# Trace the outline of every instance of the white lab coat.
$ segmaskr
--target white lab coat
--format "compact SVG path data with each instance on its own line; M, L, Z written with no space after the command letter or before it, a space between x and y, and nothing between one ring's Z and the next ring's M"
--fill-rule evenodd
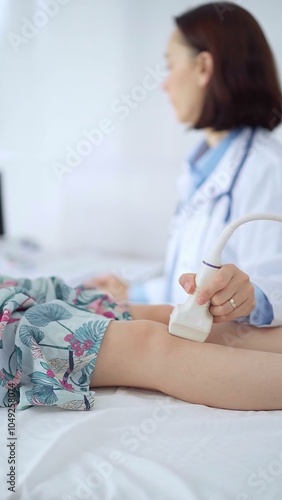
M165 275L148 281L144 284L149 303L169 302L173 304L184 302L187 297L186 293L177 282L181 274L191 272L197 273L204 258L208 255L218 236L226 224L239 217L256 212L274 212L282 214L282 145L274 138L272 133L260 128L256 131L252 146L232 191L231 215L228 222L223 222L228 209L229 200L225 195L214 205L215 197L227 192L246 150L246 145L252 129L246 127L233 141L214 171L187 202L187 196L192 190L192 181L186 162L179 180L179 196L183 203L180 211L173 216L165 263ZM274 319L271 326L282 325L282 222L248 222L236 230L228 242L222 254L222 263L232 263L248 274L252 282L259 286L273 306ZM174 268L169 294L167 295L168 278ZM174 264L176 251L178 255Z

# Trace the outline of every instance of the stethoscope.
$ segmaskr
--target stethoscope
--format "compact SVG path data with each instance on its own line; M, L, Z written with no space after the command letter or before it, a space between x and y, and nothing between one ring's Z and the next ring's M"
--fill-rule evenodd
M239 163L232 181L230 185L228 190L220 194L213 199L212 207L210 209L209 215L211 216L215 208L219 201L227 196L228 202L226 214L224 220L225 223L228 223L230 219L232 206L233 196L232 192L240 174L249 155L251 148L253 144L256 131L256 128L252 128L251 132L246 143L244 153ZM169 303L171 302L172 282L175 272L176 266L178 261L180 250L180 240L183 235L182 233L179 237L179 244L175 246L175 251L171 268L170 272L167 278L167 284L165 294L165 301Z
M232 192L235 185L241 172L248 157L253 143L256 130L257 129L253 128L249 136L248 140L246 144L244 153L238 166L236 172L230 185L228 191L224 192L220 194L214 198L212 206L210 210L210 216L214 210L216 205L222 198L227 197L228 201L227 210L224 220L225 223L228 223L230 219L232 206L233 196Z

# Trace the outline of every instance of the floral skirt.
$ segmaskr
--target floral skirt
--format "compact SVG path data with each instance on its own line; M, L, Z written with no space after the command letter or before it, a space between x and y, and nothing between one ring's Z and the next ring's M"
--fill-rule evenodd
M131 320L128 305L114 302L109 296L94 289L70 288L62 281L56 278L31 280L13 280L9 278L1 278L0 284L0 406L7 407L13 405L18 409L24 409L34 405L52 406L75 410L91 410L94 404L94 392L90 390L90 382L103 337L111 320Z

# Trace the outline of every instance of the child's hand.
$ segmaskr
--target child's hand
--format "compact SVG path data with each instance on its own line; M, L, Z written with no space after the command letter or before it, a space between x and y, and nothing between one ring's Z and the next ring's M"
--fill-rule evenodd
M128 300L128 283L114 275L105 275L99 276L88 281L83 284L88 288L97 288L102 291L110 295L117 300Z
M232 264L227 264L222 266L198 293L197 302L199 305L203 305L209 301L211 302L210 311L214 318L214 323L218 323L227 321L231 321L239 317L248 316L255 306L255 299L254 288L250 281L249 276ZM187 293L192 294L195 290L195 274L183 274L179 279L179 283Z

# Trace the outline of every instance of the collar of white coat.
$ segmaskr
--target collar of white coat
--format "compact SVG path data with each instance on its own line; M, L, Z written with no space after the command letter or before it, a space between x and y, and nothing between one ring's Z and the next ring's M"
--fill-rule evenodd
M202 208L216 198L229 191L235 176L246 152L246 150L252 131L251 127L245 127L238 136L234 138L234 139L215 169L212 173L194 193L186 204L186 208L190 207L192 209ZM187 199L187 194L192 193L193 185L191 178L187 173L187 161L186 164L186 175L184 170L179 181L179 188L181 184L180 196L184 202L184 200L181 194L181 190L184 196L184 190L186 193L186 201ZM198 148L200 143L195 146L195 150ZM188 172L190 165L188 161Z

